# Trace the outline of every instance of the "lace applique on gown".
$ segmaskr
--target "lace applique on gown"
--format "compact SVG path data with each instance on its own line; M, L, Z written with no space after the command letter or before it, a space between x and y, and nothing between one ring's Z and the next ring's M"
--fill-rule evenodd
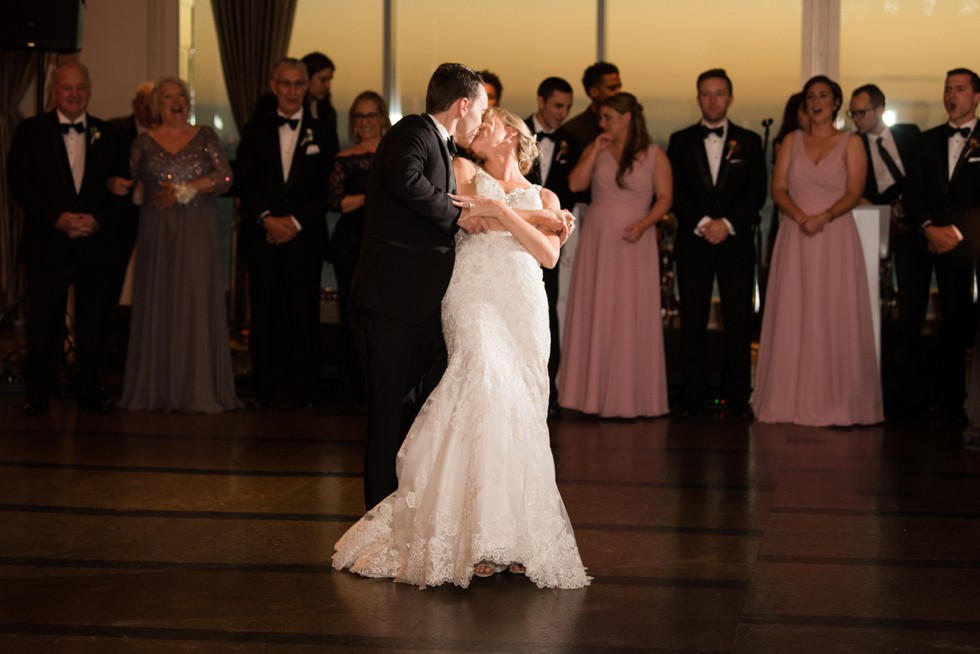
M332 565L369 577L386 577L423 587L449 582L467 588L476 563L485 560L506 564L518 561L526 566L528 577L540 587L581 588L589 583L556 482L547 421L549 384L547 370L550 342L547 306L540 265L509 232L497 231L472 236L460 231L456 237L456 259L453 276L442 303L443 330L449 354L447 371L422 408L397 457L399 489L366 514L337 543ZM540 185L505 193L494 179L478 169L476 181L477 195L504 199L513 209L541 208Z

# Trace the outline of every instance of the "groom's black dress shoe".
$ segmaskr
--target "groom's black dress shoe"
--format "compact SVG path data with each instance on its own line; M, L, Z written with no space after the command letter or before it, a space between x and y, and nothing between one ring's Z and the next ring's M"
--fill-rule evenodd
M79 398L77 402L78 409L83 411L99 413L108 413L113 409L113 405L107 398L101 397L86 397L84 398Z

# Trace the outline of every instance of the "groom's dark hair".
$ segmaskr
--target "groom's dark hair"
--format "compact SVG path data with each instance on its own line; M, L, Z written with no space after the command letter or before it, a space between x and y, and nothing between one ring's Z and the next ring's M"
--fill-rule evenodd
M460 98L475 99L484 85L482 78L478 73L464 65L456 63L442 63L432 75L429 82L426 95L426 113L435 114L448 110L453 103Z

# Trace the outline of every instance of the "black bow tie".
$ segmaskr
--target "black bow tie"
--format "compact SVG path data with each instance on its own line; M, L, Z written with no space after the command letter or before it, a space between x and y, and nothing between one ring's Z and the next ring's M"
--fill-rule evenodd
M969 137L971 131L969 127L958 128L948 125L947 124L946 129L948 138L952 138L954 136L958 134L962 136L965 139Z
M298 126L299 122L299 118L288 118L284 116L277 114L276 118L277 126L289 125L290 129L295 130Z
M79 133L84 133L86 130L85 124L78 122L76 123L61 123L60 126L63 133L67 134L73 129Z
M446 142L447 148L451 156L456 156L458 151L455 141L453 136L450 136Z
M541 131L536 133L536 138L539 142L546 139L549 139L556 143L559 141L557 131L547 132Z
M709 135L713 134L722 139L724 132L724 127L722 126L710 128L702 124L701 129L702 137L707 139Z

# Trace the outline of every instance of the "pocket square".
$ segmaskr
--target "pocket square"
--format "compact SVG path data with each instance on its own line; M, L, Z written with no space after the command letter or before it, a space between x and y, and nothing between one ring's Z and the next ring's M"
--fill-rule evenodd
M305 152L306 155L314 155L319 153L320 149L316 143L312 143L307 146Z
M980 157L972 157L967 160L968 163L973 163L980 162Z

